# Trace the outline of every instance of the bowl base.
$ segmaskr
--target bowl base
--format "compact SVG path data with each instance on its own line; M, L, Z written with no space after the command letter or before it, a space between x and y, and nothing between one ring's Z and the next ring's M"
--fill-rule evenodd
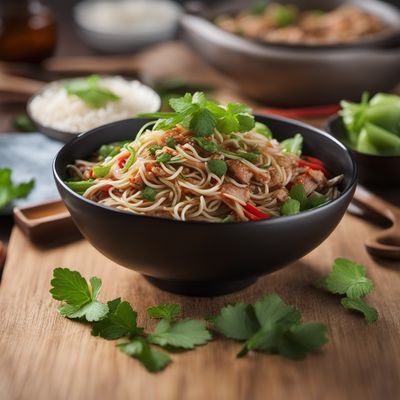
M235 292L243 289L253 284L257 281L257 278L252 278L236 281L210 281L206 282L165 280L148 276L144 276L151 284L162 290L173 293L187 296L210 297L219 296Z

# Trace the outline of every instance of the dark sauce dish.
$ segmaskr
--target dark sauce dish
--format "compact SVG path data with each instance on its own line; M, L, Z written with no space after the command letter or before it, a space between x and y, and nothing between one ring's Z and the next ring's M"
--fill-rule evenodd
M393 156L368 154L360 152L347 145L348 150L352 155L358 166L359 176L359 182L368 186L400 188L400 156L394 155ZM328 121L326 127L327 131L334 137L346 145L347 130L340 115L333 115Z
M216 296L240 290L255 282L257 278L287 265L302 257L314 249L328 237L341 220L353 196L357 179L357 167L346 147L329 135L315 128L296 121L274 116L256 116L257 120L268 125L278 140L284 140L299 132L304 138L303 152L322 159L332 175L345 174L340 187L341 195L333 201L320 207L296 215L255 222L225 223L185 222L154 217L136 215L128 211L119 210L100 205L75 193L64 184L66 177L66 165L77 159L88 157L103 144L122 140L133 139L140 127L150 119L137 118L120 121L99 127L78 136L63 147L54 160L53 171L58 190L76 225L88 241L106 257L123 266L141 273L153 284L161 289L180 294L196 296Z

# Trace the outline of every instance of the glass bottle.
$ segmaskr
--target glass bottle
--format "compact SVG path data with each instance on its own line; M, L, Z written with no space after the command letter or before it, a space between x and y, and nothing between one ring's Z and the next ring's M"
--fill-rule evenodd
M53 54L56 43L56 23L49 9L42 4L40 0L0 0L0 60L4 61L21 62L30 62L34 63L39 62Z

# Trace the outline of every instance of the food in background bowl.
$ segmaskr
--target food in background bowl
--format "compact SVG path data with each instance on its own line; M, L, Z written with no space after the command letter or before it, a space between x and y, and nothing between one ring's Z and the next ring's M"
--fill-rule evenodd
M74 135L107 123L127 118L141 112L150 112L157 111L160 106L160 98L152 89L134 80L128 80L118 76L101 76L93 75L86 78L79 78L56 81L49 84L31 99L28 105L28 112L35 123L41 127L58 131L70 138Z
M340 112L348 134L345 142L351 147L360 152L368 154L393 156L394 155L400 156L400 96L391 94L378 93L370 99L368 94L364 94L360 103L356 103L345 101L341 102L342 109Z
M80 193L86 198L103 205L143 215L164 217L183 221L188 220L214 222L256 221L280 216L291 215L320 206L336 198L339 194L337 187L343 176L330 177L322 161L313 157L302 155L302 136L293 132L294 137L279 143L265 124L256 123L250 109L243 104L231 103L224 107L206 99L203 93L197 91L194 95L188 94L181 98L171 99L170 105L176 112L145 115L160 118L143 126L133 142L104 145L96 152L92 161L77 160L69 168L72 177L66 183L70 188Z
M215 21L218 26L227 31L241 35L247 38L260 40L267 43L280 43L314 45L326 45L352 43L384 31L388 28L379 17L372 15L358 7L350 5L341 6L331 11L314 10L300 11L295 5L285 5L263 1L256 1L251 9L247 9L233 16L220 16Z

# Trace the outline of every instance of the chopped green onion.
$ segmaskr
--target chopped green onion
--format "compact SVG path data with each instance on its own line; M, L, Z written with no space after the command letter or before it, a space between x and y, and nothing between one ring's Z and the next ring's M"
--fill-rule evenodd
M157 162L167 163L168 162L171 160L171 155L167 153L163 153L159 155L156 159Z
M146 186L143 191L142 193L142 197L147 200L151 201L155 201L155 198L157 194L157 190L151 187L147 186Z
M148 150L151 154L155 154L156 152L157 151L162 149L162 147L157 145L154 145L150 147L149 146Z
M172 137L168 137L166 140L166 145L171 148L175 149L176 144L177 144L176 140Z

